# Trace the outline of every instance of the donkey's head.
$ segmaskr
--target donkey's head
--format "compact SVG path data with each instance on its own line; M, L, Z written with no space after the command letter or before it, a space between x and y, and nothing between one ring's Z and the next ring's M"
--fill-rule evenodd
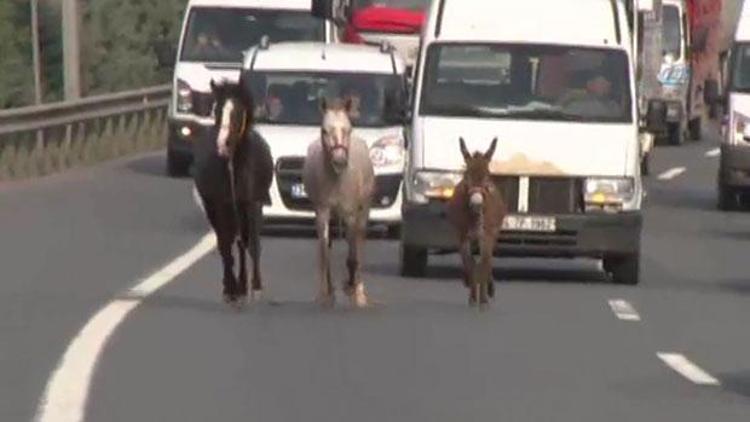
M324 98L321 101L321 111L323 115L321 130L321 138L326 155L334 171L338 173L347 167L349 158L349 153L351 141L352 127L350 117L350 113L352 109L352 100L347 100L343 102L337 101L330 103Z
M493 140L488 150L484 153L476 152L472 155L466 147L464 139L460 137L460 148L465 162L466 168L463 179L468 189L470 205L473 208L481 207L484 202L484 197L488 192L491 185L489 166L496 149L497 143L497 137Z
M230 157L233 153L237 145L244 136L249 127L251 118L250 113L253 109L250 97L244 93L241 87L241 83L235 84L223 81L217 83L212 80L211 87L215 102L214 108L215 124L218 129L218 134L216 140L217 153L222 157Z

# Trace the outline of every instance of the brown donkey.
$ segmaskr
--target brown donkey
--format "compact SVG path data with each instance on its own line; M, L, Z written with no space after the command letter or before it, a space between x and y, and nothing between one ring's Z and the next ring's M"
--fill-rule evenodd
M472 156L467 149L463 138L460 138L460 147L466 167L462 181L457 185L454 195L448 205L448 218L456 230L459 242L459 251L463 262L464 283L470 290L470 305L486 305L494 295L494 283L492 279L492 259L496 243L507 211L501 195L491 178L489 167L497 145L497 137L493 141L485 153L475 152ZM475 241L478 245L480 256L478 266L474 259L473 250Z

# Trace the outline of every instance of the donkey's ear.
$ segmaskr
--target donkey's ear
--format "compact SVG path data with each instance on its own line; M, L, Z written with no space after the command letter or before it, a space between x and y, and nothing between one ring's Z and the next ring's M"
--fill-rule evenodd
M497 146L498 138L496 138L498 137L494 138L488 150L484 155L487 160L491 160L494 155Z
M469 161L471 157L471 155L468 150L464 141L463 137L459 137L460 145L460 149L462 154L465 161Z

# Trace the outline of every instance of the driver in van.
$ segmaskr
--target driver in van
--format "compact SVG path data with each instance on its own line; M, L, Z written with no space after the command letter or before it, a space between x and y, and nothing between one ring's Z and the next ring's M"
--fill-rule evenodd
M219 60L228 54L228 50L223 45L216 31L209 28L199 33L196 39L195 49L194 50L196 55L209 58L213 60Z
M598 116L617 117L622 113L621 108L612 96L612 83L605 77L603 72L593 71L587 79L583 91L575 92L571 95L567 95L563 102L566 111L583 117L590 116Z
M283 102L280 87L273 85L269 87L266 97L263 102L259 107L256 114L261 117L266 119L271 122L275 122L279 120L284 112L285 107Z

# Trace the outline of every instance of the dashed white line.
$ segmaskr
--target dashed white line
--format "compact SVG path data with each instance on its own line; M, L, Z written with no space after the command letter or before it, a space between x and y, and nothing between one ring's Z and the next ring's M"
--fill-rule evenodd
M656 355L667 365L685 378L697 385L716 386L720 386L720 381L708 373L689 360L682 354L660 352Z
M96 365L109 338L126 317L149 296L169 283L214 249L216 242L214 234L207 234L189 251L174 260L126 292L126 298L113 300L92 317L71 342L49 381L38 407L35 422L80 422L84 419L91 381Z
M669 180L673 179L686 172L687 169L684 167L675 167L660 174L658 177L659 180Z
M641 317L632 304L625 300L621 299L612 299L614 300L609 300L609 304L612 311L617 317L619 319L625 321L632 321L634 322L641 321Z
M711 150L710 150L705 153L705 156L709 158L713 158L721 156L720 155L720 148L716 148Z

